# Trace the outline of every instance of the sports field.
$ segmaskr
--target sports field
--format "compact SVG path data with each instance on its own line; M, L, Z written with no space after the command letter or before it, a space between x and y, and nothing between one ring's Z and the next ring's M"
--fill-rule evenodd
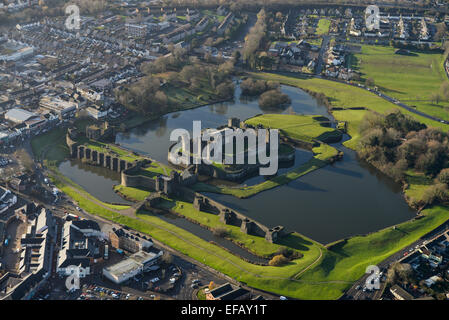
M444 82L449 83L443 67L444 58L442 53L427 53L411 51L409 55L405 55L395 54L396 49L392 47L380 46L363 45L361 53L355 55L353 66L362 73L362 80L371 78L380 91L399 100L404 103L411 106L416 106L417 109L430 115L449 120L449 99L440 98L443 100L438 102L431 97L440 92L440 88Z

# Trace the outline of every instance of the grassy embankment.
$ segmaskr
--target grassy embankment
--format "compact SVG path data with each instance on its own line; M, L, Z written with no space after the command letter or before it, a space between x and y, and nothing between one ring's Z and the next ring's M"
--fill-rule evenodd
M204 183L198 183L193 186L193 189L199 192L210 192L228 194L241 198L247 198L260 192L265 191L290 182L308 173L327 165L330 160L338 155L338 150L324 143L321 143L312 149L314 155L312 159L305 163L283 174L253 186L234 187L224 186L216 186ZM267 114L245 120L247 123L255 126L261 124L265 127L275 129L280 129L283 134L296 140L304 141L309 143L317 139L324 141L341 138L341 133L337 130L321 125L328 122L326 118L318 116L284 115Z
M436 104L436 101L432 101L432 95L439 92L443 82L449 82L443 67L444 59L444 54L434 53L412 52L413 55L400 55L394 53L396 49L392 47L383 46L363 45L361 53L355 55L353 67L362 73L362 81L371 78L380 91L401 101L412 106L416 106L417 110L442 119L449 120L449 101L443 101Z

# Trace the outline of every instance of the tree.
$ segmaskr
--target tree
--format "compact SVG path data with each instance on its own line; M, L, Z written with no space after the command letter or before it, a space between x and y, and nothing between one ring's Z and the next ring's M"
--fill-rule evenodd
M430 205L436 202L444 202L448 200L448 192L447 185L443 184L437 184L431 186L425 190L422 199L426 204Z
M234 83L232 82L226 82L228 83L223 83L219 84L216 88L217 94L222 98L229 98L233 97L235 88L234 87Z
M213 235L219 237L223 238L227 236L228 235L228 231L227 229L222 227L217 227L219 228L214 228L212 232L213 232Z
M272 266L282 266L289 262L289 260L281 254L275 256L269 261L269 265Z
M280 90L271 90L267 91L262 94L261 95L259 99L259 105L263 108L278 108L287 104L291 102L291 100L288 95L284 94Z
M209 285L208 286L208 287L210 291L216 288L217 287L215 283L213 282L215 281L210 281Z
M249 63L251 68L255 68L255 61L256 63L255 54L259 48L261 44L262 40L265 35L267 26L266 25L266 14L264 9L261 9L257 15L257 20L254 26L250 30L245 40L243 51L243 59L248 63Z
M449 186L449 168L444 168L446 169L441 170L438 176L438 181Z
M368 78L365 80L365 84L370 87L374 86L375 83L373 78Z
M168 252L166 251L165 250L161 258L161 262L162 262L168 265L172 264L174 260L173 256Z

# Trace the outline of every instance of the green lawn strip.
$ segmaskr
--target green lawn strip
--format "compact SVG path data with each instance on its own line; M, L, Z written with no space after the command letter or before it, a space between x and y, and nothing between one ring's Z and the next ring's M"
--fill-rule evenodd
M396 226L396 230L390 227L365 236L357 236L345 241L337 243L324 252L323 257L320 263L302 276L301 279L306 280L333 279L354 281L364 275L367 265L375 265L418 239L439 226L449 219L449 207L436 206L429 209L425 209L422 213L424 217L420 219L407 221Z
M406 173L406 179L408 186L405 191L406 196L417 201L423 200L424 193L430 186L434 184L434 181L430 178L426 176L422 173L415 172L409 169Z
M281 246L278 244L274 244L267 241L261 237L245 234L241 231L239 227L225 224L221 222L218 215L199 211L194 208L192 203L179 200L163 200L159 207L167 210L171 210L187 218L195 221L202 225L206 226L213 229L218 228L223 228L227 230L228 234L227 238L239 243L254 254L268 258L278 251Z
M283 282L285 285L292 281L288 278L293 276L312 263L319 257L320 247L318 244L311 242L311 244L306 246L307 250L303 251L304 257L300 259L292 261L287 265L280 267L260 266L251 264L242 260L219 247L205 241L186 231L159 219L155 215L138 214L138 217L146 221L159 225L170 230L175 234L168 233L163 230L155 230L150 233L153 237L205 264L251 286L283 294L294 297L302 297L301 288L302 284L299 282L293 282L297 285L290 286L287 291L285 286L279 286L277 282Z
M150 191L144 190L139 188L127 187L120 185L116 185L115 187L114 185L114 190L125 197L125 198L134 200L135 201L142 201L146 199L151 193Z
M301 115L273 114L266 114L258 116L245 120L246 123L254 126L261 125L266 128L282 130L282 133L294 139L302 140L310 142L315 139L326 141L326 139L334 137L341 137L340 131L334 129L334 128L323 126L326 122L329 126L328 120L321 116Z
M212 192L216 193L229 194L239 198L247 198L260 192L265 191L290 182L308 173L327 165L327 160L338 154L338 150L326 144L321 144L319 147L313 148L314 156L312 159L292 170L256 185L252 186L240 187L214 186L203 183L196 183L192 188L198 192Z
M358 62L357 66L363 77L362 81L371 77L379 90L402 101L410 105L414 105L421 111L433 116L449 120L449 101L441 102L437 105L430 101L432 94L439 92L440 87L443 82L449 82L445 74L443 65L444 61L444 55L439 53L432 53L416 52L412 51L413 55L401 55L393 53L398 49L387 46L362 45L362 53L354 55Z

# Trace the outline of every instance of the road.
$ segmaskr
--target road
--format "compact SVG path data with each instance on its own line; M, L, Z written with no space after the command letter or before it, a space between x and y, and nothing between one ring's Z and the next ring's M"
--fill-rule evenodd
M321 47L318 58L318 64L317 64L315 73L316 75L320 75L322 71L324 60L323 62L324 55L328 47L329 42L330 40L330 36L328 35L324 35L323 38Z
M381 262L377 265L381 271L385 274L390 266L395 262L399 262L406 257L414 252L417 248L430 242L436 238L440 236L449 230L449 220L442 225L419 239ZM381 299L377 290L363 292L363 290L361 289L357 290L358 285L362 288L365 286L367 278L370 275L366 274L364 276L354 283L352 287L342 296L341 300L372 300ZM386 285L383 282L382 285Z

